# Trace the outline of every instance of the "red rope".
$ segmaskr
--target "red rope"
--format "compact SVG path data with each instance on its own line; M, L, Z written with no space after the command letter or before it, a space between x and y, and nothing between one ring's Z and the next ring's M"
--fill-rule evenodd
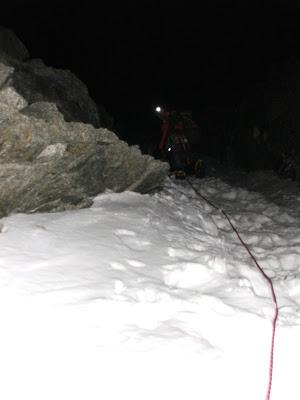
M187 180L197 195L203 199L215 209L221 211L224 216L227 220L235 234L250 256L258 269L268 283L270 287L272 296L272 300L274 304L274 308L275 310L272 323L272 335L270 355L269 366L269 378L267 390L266 400L270 400L272 384L273 372L274 357L275 339L276 327L278 316L278 311L279 313L278 307L277 300L273 284L271 279L265 272L259 264L247 245L241 237L238 231L225 211L216 206L209 200L200 193L189 180Z

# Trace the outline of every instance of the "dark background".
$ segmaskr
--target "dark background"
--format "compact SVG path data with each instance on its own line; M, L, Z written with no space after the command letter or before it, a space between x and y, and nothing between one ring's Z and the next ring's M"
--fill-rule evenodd
M209 106L226 106L238 102L248 89L257 82L264 80L273 63L293 56L299 56L300 51L299 18L299 2L268 0L236 1L215 0L204 2L142 0L136 1L98 1L96 5L91 2L49 1L23 1L19 0L1 5L1 24L14 30L27 47L32 58L42 58L46 64L71 70L87 85L92 98L100 104L115 118L117 132L130 143L140 143L148 139L155 140L159 130L159 123L153 111L156 104L180 110L191 109L196 119L201 120L202 110Z

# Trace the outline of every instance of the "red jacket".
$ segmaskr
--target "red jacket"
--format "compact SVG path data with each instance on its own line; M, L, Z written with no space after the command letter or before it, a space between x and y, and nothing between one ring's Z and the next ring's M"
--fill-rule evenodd
M166 142L168 137L170 124L169 121L169 115L170 113L166 111L163 111L162 116L163 121L162 124L162 134L161 139L159 145L159 149L162 150L164 149Z

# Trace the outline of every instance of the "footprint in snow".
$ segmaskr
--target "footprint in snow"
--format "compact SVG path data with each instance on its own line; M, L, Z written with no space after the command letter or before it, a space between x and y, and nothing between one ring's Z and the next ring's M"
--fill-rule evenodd
M194 259L197 255L197 253L192 251L187 250L189 249L184 249L182 248L178 249L171 247L169 247L168 250L168 255L173 258L176 258L180 260L186 260L188 261Z
M115 232L116 235L119 236L136 236L136 233L132 231L124 229L117 229Z
M180 230L180 228L178 226L170 225L166 227L168 231L173 232L179 232Z
M124 265L118 262L111 262L110 264L111 268L115 269L116 270L124 270L127 268Z
M131 250L140 251L142 251L148 246L152 244L149 241L138 238L135 232L129 230L123 229L116 229L115 234L124 244L127 247Z
M145 265L144 263L137 260L134 260L130 259L132 260L127 260L127 263L131 266L139 268L141 267L145 267L146 263Z

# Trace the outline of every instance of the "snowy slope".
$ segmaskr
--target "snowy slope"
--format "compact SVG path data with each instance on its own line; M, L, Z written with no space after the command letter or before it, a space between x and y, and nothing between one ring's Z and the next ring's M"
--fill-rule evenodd
M269 287L219 211L214 209L197 196L187 182L168 181L163 191L152 196L128 192L117 194L108 192L97 197L92 208L53 214L14 215L1 220L0 249L1 318L0 335L0 369L1 375L0 398L4 400L141 400L169 400L264 399L267 391L272 321L274 310ZM280 310L276 340L272 400L300 400L297 366L300 355L300 195L297 191L280 191L280 181L263 174L255 181L261 193L230 186L214 177L194 182L200 192L227 212L264 270L273 280Z

